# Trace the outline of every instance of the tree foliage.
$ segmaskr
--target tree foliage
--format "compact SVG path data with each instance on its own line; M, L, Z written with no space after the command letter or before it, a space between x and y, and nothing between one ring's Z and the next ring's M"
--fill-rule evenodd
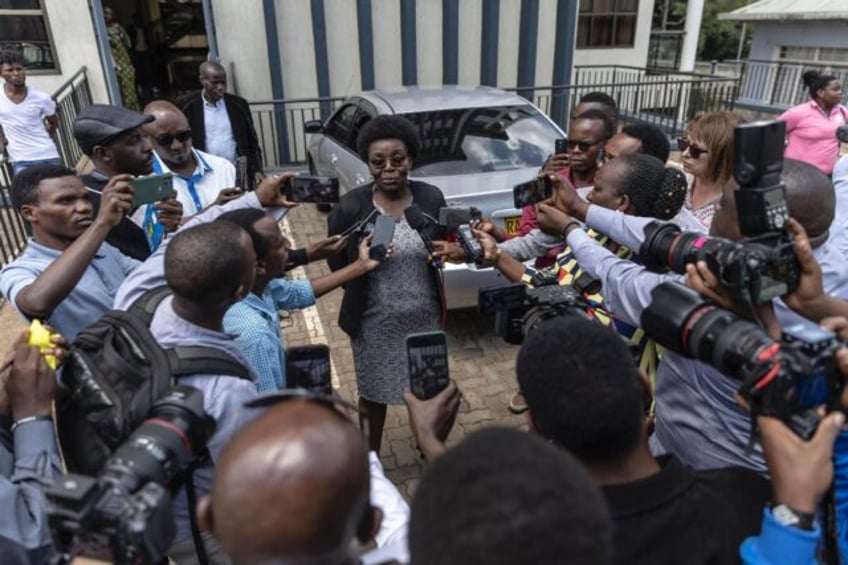
M736 58L739 40L742 29L742 23L738 22L722 21L718 20L718 14L731 11L751 3L753 0L705 0L700 32L698 59L703 61L718 60L731 60ZM686 8L687 4L686 0L655 0L654 29L663 29L663 22L664 18L667 30L684 30L685 24ZM742 53L743 58L747 56L752 30L749 24ZM668 12L663 18L667 6Z

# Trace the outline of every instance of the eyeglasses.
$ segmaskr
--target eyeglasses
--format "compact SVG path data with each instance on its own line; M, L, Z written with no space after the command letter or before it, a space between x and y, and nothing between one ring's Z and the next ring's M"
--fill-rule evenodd
M315 403L329 409L343 417L340 409L348 410L360 416L361 433L366 439L366 444L369 436L368 419L364 418L358 407L340 397L322 394L301 388L294 388L290 389L283 389L263 394L246 402L244 406L250 408L266 408L282 402L293 400L302 400Z
M386 167L387 163L390 163L393 168L401 167L406 162L409 156L406 152L397 152L392 154L389 158L379 155L372 156L368 158L368 161L371 166L376 169L382 169Z
M566 143L569 150L574 150L575 148L579 148L581 152L585 153L592 147L600 143L600 140L595 142L579 141L568 139Z
M710 153L708 150L697 146L691 143L688 139L684 137L680 137L677 141L678 144L678 148L681 152L685 152L688 148L689 155L694 159L698 159L702 154Z
M184 143L192 138L192 131L189 129L173 134L167 134L167 133L154 137L157 144L167 147L171 146L174 140Z

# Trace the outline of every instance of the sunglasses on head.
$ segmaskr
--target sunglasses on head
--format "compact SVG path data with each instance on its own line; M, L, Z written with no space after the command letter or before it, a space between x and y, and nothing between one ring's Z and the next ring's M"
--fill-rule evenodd
M574 150L575 148L579 148L581 152L586 152L592 147L601 142L599 141L593 142L583 141L579 141L568 139L566 143L569 150Z
M697 159L703 154L709 153L708 150L697 146L691 143L686 137L681 137L677 139L678 148L682 153L688 149L690 155L693 159Z
M175 139L176 140L183 143L191 139L192 135L192 131L190 129L174 134L162 134L154 138L158 145L169 147Z

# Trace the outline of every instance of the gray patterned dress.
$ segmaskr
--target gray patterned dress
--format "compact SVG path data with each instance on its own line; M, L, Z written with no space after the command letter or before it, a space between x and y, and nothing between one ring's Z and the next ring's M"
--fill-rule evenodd
M410 333L439 330L440 308L438 295L427 260L427 251L420 236L407 222L405 218L401 218L396 225L392 242L393 248L391 258L369 274L367 301L359 335L351 341L358 386L359 395L370 401L385 404L401 404L403 391L409 388L405 338Z

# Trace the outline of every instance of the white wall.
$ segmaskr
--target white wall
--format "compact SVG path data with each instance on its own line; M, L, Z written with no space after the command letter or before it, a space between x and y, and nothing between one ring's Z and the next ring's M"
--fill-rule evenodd
M213 0L213 12L216 22L216 32L220 59L223 65L230 71L230 64L234 63L234 69L231 73L238 85L239 95L249 100L259 101L272 99L266 42L264 14L260 0Z
M27 82L35 88L51 94L77 72L84 65L87 69L87 74L94 102L107 103L108 99L105 80L100 60L93 26L87 0L44 0L44 5L53 40L56 53L60 66L61 73L40 74L28 73Z

